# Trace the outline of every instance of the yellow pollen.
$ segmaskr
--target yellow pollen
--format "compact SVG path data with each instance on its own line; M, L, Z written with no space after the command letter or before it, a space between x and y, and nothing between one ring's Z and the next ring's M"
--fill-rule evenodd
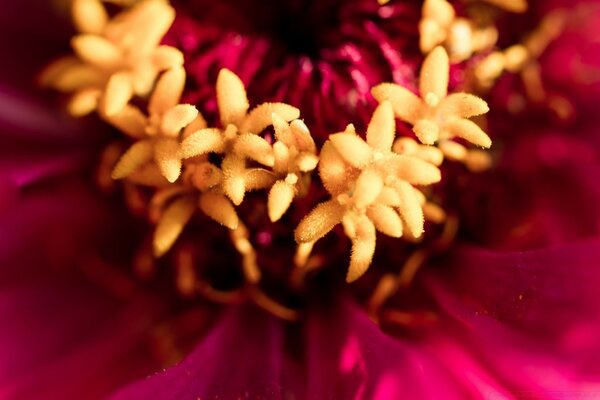
M470 58L474 53L493 48L498 40L498 31L494 26L478 23L465 18L457 18L454 8L447 0L425 0L422 9L422 18L419 24L420 40L419 44L422 52L426 54L433 50L438 45L444 46L449 53L450 59L454 62L461 62Z
M73 0L72 13L75 25L80 33L72 39L72 45L75 55L68 63L63 59L49 66L42 75L42 82L56 89L75 94L69 108L73 115L83 115L97 109L105 116L112 116L120 112L133 96L147 97L150 93L157 77L161 72L183 64L183 54L178 50L168 46L160 45L160 41L173 22L175 14L174 10L167 2L159 0L148 0L135 5L110 19L102 4L96 0Z
M392 151L395 134L394 114L391 102L384 101L375 111L367 130L366 142L352 131L331 135L328 144L324 144L319 170L323 182L333 199L320 204L301 221L296 231L296 240L300 243L312 243L328 233L336 225L342 222L346 234L352 242L351 260L347 278L349 282L356 280L365 272L371 263L375 249L376 231L394 237L402 237L404 223L409 226L413 235L420 236L423 229L423 211L414 184L432 183L439 180L439 170L433 165L413 156L399 155ZM381 197L388 189L399 199L396 204L387 204L388 195ZM376 168L380 162L386 168Z
M149 278L158 266L154 260L173 251L177 291L187 297L199 295L216 302L231 303L248 299L275 315L294 322L301 315L263 292L263 276L251 229L264 211L273 224L303 208L293 204L311 192L313 174L317 172L329 198L318 204L301 219L293 234L297 244L293 260L295 268L288 278L292 285L301 287L308 272L323 266L327 257L311 254L316 242L340 224L351 245L346 282L356 281L371 267L379 234L416 243L422 242L427 222L444 225L438 241L425 241L410 255L399 273L383 275L368 304L373 319L381 318L386 299L407 286L428 257L448 245L455 237L458 221L437 204L431 186L441 181L443 160L462 162L470 171L483 171L492 165L490 154L467 144L486 149L492 145L489 136L470 118L488 113L487 102L467 92L448 93L450 63L466 61L476 52L494 48L499 32L487 23L457 17L452 5L447 0L425 0L419 25L421 50L426 54L419 76L418 94L395 83L381 83L371 89L378 104L363 136L349 123L344 131L331 134L319 150L296 106L268 101L251 107L243 80L227 68L219 71L216 84L218 126L209 126L194 105L181 103L186 77L181 50L159 44L176 16L167 0L114 0L129 7L111 18L100 0L72 0L72 14L78 33L71 42L75 55L56 61L42 73L41 82L71 95L67 108L72 115L81 116L97 110L99 117L122 132L125 140L109 147L103 155L97 178L106 191L113 188L109 178L121 180L126 204L155 225L154 234L140 250L135 259L139 274ZM240 257L244 286L231 292L221 292L202 280L191 249L176 241L199 212L228 230L230 240ZM522 43L492 53L470 73L483 83L491 82L504 70L523 74L528 97L539 100L547 97L536 60L560 30L565 18L558 12ZM250 191L262 191L250 201L262 198L265 204L252 204L257 213L246 222L238 210ZM527 7L523 0L485 0L509 11L520 11ZM555 95L550 103L559 115L569 116L569 101ZM396 118L412 126L413 137L397 137ZM388 314L389 320L413 324L418 318L408 313Z
M429 53L424 62L421 71L419 81L421 98L402 86L390 83L384 83L372 88L372 95L380 102L390 102L396 117L412 125L416 136L424 145L437 145L442 152L419 152L414 145L409 150L399 147L399 151L405 154L413 154L437 165L441 163L440 155L445 155L442 144L457 138L463 139L483 148L491 147L491 141L487 134L474 122L469 118L487 113L489 109L485 101L471 94L459 92L448 95L447 91L449 71L449 61L448 56L444 48L438 46ZM403 146L411 146L406 142L401 142ZM463 160L458 157L449 157L455 160Z
M560 118L566 120L572 117L575 111L572 102L561 96L548 93L543 82L541 68L538 59L552 42L564 31L568 16L586 12L586 5L582 5L572 10L557 9L550 12L543 18L538 27L525 38L522 43L514 44L503 50L494 51L478 63L474 70L474 85L483 91L489 90L495 82L505 71L519 75L523 83L527 100L533 103L544 104ZM511 112L520 112L526 104L524 97L518 98L514 96L511 103ZM526 10L526 3L523 1L515 1L513 5L515 13L518 9ZM499 0L499 4L505 1Z

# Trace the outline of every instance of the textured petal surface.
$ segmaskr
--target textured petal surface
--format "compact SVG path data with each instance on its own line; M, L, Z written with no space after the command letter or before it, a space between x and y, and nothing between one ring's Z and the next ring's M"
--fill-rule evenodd
M210 332L198 346L184 361L172 368L130 386L117 393L111 400L131 400L152 398L158 400L168 400L199 398L213 398L234 399L249 395L253 398L284 399L284 388L282 384L282 330L279 322L259 311L233 307L225 312Z

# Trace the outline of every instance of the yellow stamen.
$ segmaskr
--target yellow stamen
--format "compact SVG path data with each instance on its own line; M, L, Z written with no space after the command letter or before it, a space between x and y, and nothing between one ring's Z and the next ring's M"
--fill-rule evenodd
M193 196L186 196L176 200L165 210L158 223L154 234L153 247L155 256L160 257L166 253L172 246L183 230L185 226L191 218L194 212L197 207L196 200Z
M358 279L370 265L375 250L376 230L394 237L401 237L404 233L404 221L412 237L420 237L423 231L424 219L420 193L410 184L419 184L426 185L437 182L442 178L437 167L417 157L396 154L392 150L395 133L394 116L391 103L384 101L375 111L367 130L367 142L359 137L351 127L346 132L333 134L322 148L319 169L324 186L332 196L331 200L321 203L301 221L296 231L296 240L300 243L312 243L328 233L336 225L342 222L346 235L352 240L352 251L347 280L352 281Z
M152 143L146 140L142 140L133 144L121 158L115 167L112 174L112 179L121 179L127 177L142 165L150 161L153 157L153 148Z
M297 245L297 249L294 258L294 265L299 268L303 268L307 265L309 258L314 246L314 242L310 242L306 243L301 243Z
M176 265L176 285L180 293L185 297L192 297L197 292L197 280L198 280L194 266L192 254L188 249L177 252Z
M227 69L222 69L219 73L216 86L218 106L222 124L225 127L230 124L240 126L246 116L249 106L249 104L243 83L239 77Z
M261 278L261 273L256 260L257 257L254 248L249 240L248 229L240 222L237 228L231 230L230 235L232 241L235 247L242 257L242 262L243 272L247 282L251 284L255 284L259 282Z
M526 0L481 0L493 5L511 12L520 13L527 11L528 5Z
M290 206L296 193L293 184L289 184L284 180L279 180L274 184L269 192L268 201L268 212L270 220L274 222L280 219L281 217Z
M98 35L102 33L110 18L100 0L74 0L72 7L72 17L78 31L84 33Z
M436 47L426 58L423 64L419 80L421 99L399 85L388 83L380 84L372 89L373 96L381 103L388 101L392 104L396 117L413 125L413 130L420 141L427 145L438 145L454 138L462 138L476 145L486 148L491 146L491 140L483 130L468 118L487 113L489 109L485 101L468 93L455 93L448 95L447 91L449 71L449 62L447 52L441 47ZM429 152L425 158L422 154L417 154L417 148L413 146L409 149L399 148L398 152L405 154L412 154L438 165L441 163L439 152ZM407 145L406 141L401 144Z
M397 277L393 274L387 274L383 275L383 276L379 281L376 287L368 301L368 309L370 317L377 322L378 318L378 314L380 309L383 305L396 291L398 286L397 281Z
M398 278L398 285L401 287L407 287L411 283L419 269L421 268L426 261L428 257L428 252L422 249L419 249L412 253L405 262L401 270L401 272Z
M239 221L237 214L233 206L227 197L221 194L210 192L205 192L200 195L199 204L200 209L208 216L228 228L233 230L238 227Z
M286 307L275 301L268 296L261 290L255 286L251 286L247 291L249 296L255 303L257 305L277 317L287 321L294 322L299 320L300 316L299 312L290 308Z
M74 22L80 33L73 38L72 45L78 59L67 64L64 60L59 60L56 64L49 66L43 77L45 83L58 89L79 95L80 91L96 90L101 93L101 100L97 105L87 101L86 107L72 107L71 111L78 116L98 108L104 116L112 116L119 113L133 96L147 97L159 73L183 63L183 58L179 50L159 45L160 41L169 28L174 18L174 10L167 2L159 0L149 0L141 2L110 19L100 2L96 0L74 0L72 8Z

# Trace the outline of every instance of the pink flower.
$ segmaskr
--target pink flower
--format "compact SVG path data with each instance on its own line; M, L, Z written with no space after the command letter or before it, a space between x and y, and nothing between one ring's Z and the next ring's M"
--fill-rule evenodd
M600 398L600 301L600 202L598 121L595 104L600 95L600 61L596 56L599 9L593 1L573 10L564 29L539 58L544 94L553 101L535 101L519 74L504 74L489 94L490 111L487 130L494 141L495 166L478 175L455 163L445 166L443 183L436 193L460 221L460 228L449 248L435 248L409 284L384 302L381 313L368 313L369 298L385 272L397 272L414 246L380 240L372 268L354 285L343 284L348 247L331 239L320 250L329 267L308 277L305 291L270 290L303 314L298 322L285 321L251 304L218 305L199 298L187 299L176 293L170 268L156 269L154 278L139 279L144 262L137 250L147 245L148 223L122 205L124 197L132 204L136 197L119 189L104 193L96 182L101 151L117 134L95 118L76 120L67 116L55 97L35 87L34 77L48 60L68 50L69 23L52 4L23 1L4 5L0 17L0 51L7 57L0 65L0 238L0 398L13 399L197 399L583 399ZM353 121L362 133L376 104L368 92L374 85L387 80L416 89L421 56L418 46L419 3L393 1L382 7L375 0L262 2L246 1L174 1L179 16L165 41L183 50L190 79L183 99L197 105L209 120L217 120L214 84L220 67L235 71L247 85L250 101L283 100L299 107L318 142ZM205 243L194 243L211 279L228 289L236 284L233 247L219 242L225 235L203 220L207 233ZM572 4L565 1L531 2L527 16L511 16L501 30L500 43L518 40L552 10ZM261 260L276 290L283 266L277 255L289 248L278 228L265 229ZM461 85L466 64L453 66L450 87ZM379 326L368 317L379 316Z

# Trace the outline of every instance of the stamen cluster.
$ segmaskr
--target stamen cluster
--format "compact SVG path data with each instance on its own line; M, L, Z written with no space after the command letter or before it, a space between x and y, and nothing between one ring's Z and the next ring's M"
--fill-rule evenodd
M344 132L332 133L319 151L297 108L285 103L263 103L251 108L243 82L231 71L223 69L217 74L216 91L220 125L210 127L194 105L180 103L186 78L181 51L159 43L174 19L174 10L166 1L150 0L139 2L110 19L99 0L75 0L73 4L74 20L80 32L72 41L75 56L58 61L47 69L43 78L52 87L73 94L68 108L73 115L82 115L97 110L101 118L124 133L133 142L112 168L112 178L152 188L153 194L148 212L150 219L156 222L153 243L154 255L159 258L169 251L194 215L199 211L230 230L233 243L243 257L247 279L256 281L260 277L256 263L256 253L248 239L248 228L243 224L237 210L249 191L265 190L269 219L275 223L310 190L312 172L318 168L321 183L330 196L304 217L295 230L298 266L305 264L312 245L339 224L352 243L348 281L357 280L370 266L375 250L377 231L392 237L418 238L423 234L425 218L440 223L444 218L443 209L428 200L422 189L441 180L440 166L445 158L462 161L475 170L489 166L489 158L459 143L456 139L484 148L491 146L491 138L470 118L487 113L488 107L484 100L464 92L448 94L449 56L443 46L436 46L446 40L442 32L454 17L442 0L425 4L427 12L421 25L424 32L436 31L436 38L429 37L421 43L424 51L429 52L421 70L418 95L395 83L382 83L371 90L378 103L363 139L350 123ZM412 126L416 139L396 136L396 117ZM452 53L467 58L479 46Z

